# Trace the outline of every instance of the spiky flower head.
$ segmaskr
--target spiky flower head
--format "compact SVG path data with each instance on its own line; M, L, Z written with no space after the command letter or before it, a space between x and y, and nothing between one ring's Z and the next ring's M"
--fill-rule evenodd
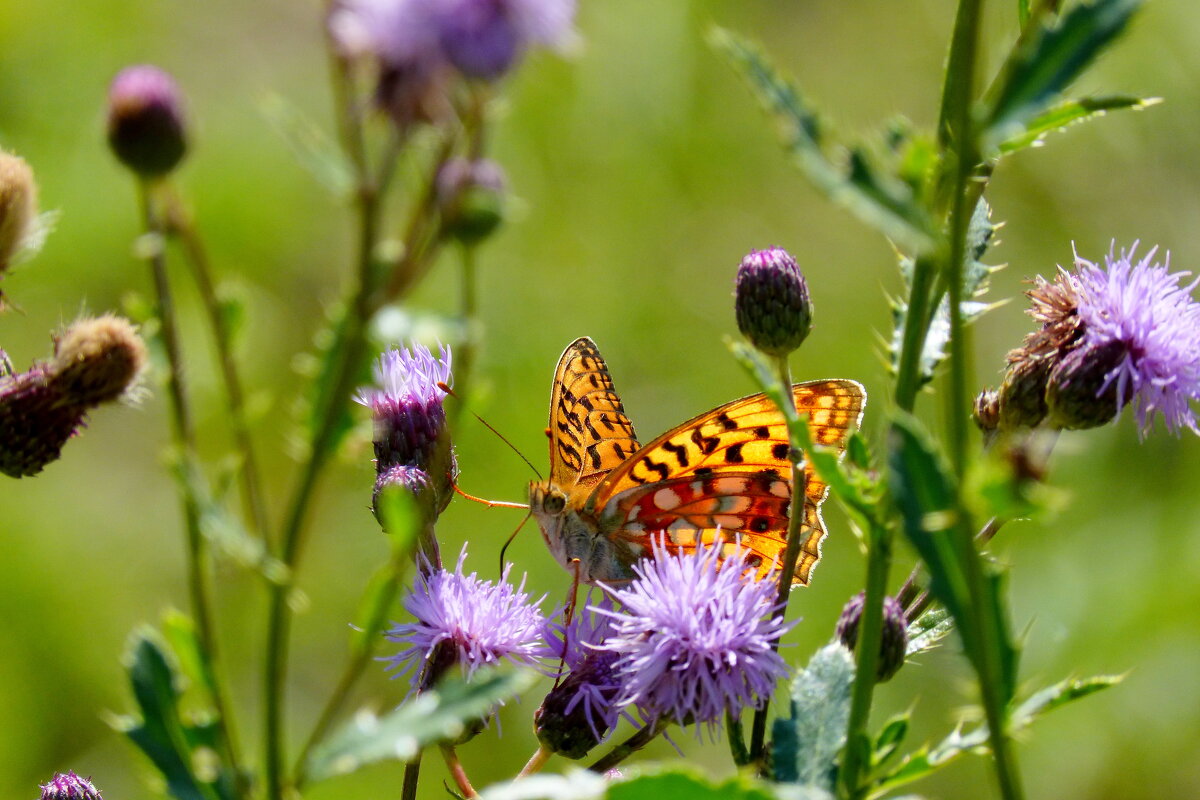
M442 0L433 5L440 45L448 60L465 76L487 80L498 79L512 69L526 50L535 45L558 47L570 40L575 9L574 0Z
M671 720L683 725L696 723L698 736L705 728L713 737L726 712L737 715L746 707L760 707L771 694L777 681L787 675L787 665L772 646L790 627L775 611L776 582L772 579L755 580L749 552L734 543L722 542L698 546L691 552L670 552L662 540L654 544L654 557L639 562L632 567L637 577L625 588L611 590L622 610L609 612L614 632L601 647L620 655L614 667L623 687L617 701L618 707L635 707L645 720Z
M135 386L147 360L145 345L127 320L109 314L95 319L84 318L74 323L56 339L56 355L50 363L36 363L26 372L9 374L7 369L0 370L0 472L15 478L34 475L61 455L62 446L84 426L87 412L98 405L121 398Z
M0 276L4 273L23 249L34 227L37 216L37 188L32 171L23 159L0 150Z
M765 250L751 252L741 261L737 274L735 292L735 306L737 322L740 331L757 349L769 355L784 356L799 347L811 330L813 307L806 282L795 259L783 248L773 247Z
M596 606L592 606L575 615L569 625L555 626L548 643L554 656L561 658L569 672L548 694L534 716L535 731L541 743L555 753L574 759L582 758L598 744L604 741L615 727L621 714L615 702L623 685L614 665L620 657L618 653L600 648L613 632L609 614L613 609L611 598L606 595Z
M101 800L101 792L91 783L90 779L82 778L72 771L66 773L56 773L50 782L40 785L41 792L40 800Z
M438 172L436 183L436 194L439 210L442 216L442 226L448 235L468 244L476 243L494 232L503 220L506 190L506 180L502 166L489 159L471 159L455 158L445 163Z
M446 670L457 664L468 677L481 667L505 661L536 668L548 652L544 639L546 620L539 608L544 599L532 600L524 588L524 579L515 587L509 581L511 565L506 566L498 582L481 580L476 573L463 574L466 551L465 545L453 572L443 569L422 571L403 605L415 619L412 623L395 624L385 635L388 640L403 645L397 654L387 659L390 669L399 669L397 676L413 670L411 682L414 689L430 687Z
M160 68L150 65L135 65L123 69L110 84L108 99L108 143L118 159L137 174L145 178L159 177L172 171L182 159L186 150L186 129L181 92L172 76Z
M903 608L897 599L886 595L883 600L883 624L877 673L877 682L885 682L895 675L903 664L907 653L907 622ZM865 593L861 592L852 597L845 605L836 626L836 636L847 649L855 651L865 602Z

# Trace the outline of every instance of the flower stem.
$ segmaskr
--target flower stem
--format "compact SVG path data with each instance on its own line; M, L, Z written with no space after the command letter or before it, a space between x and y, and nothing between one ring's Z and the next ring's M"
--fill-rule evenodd
M401 800L415 800L419 779L422 751L419 751L414 758L405 765L403 780Z
M243 389L233 353L230 333L224 320L212 276L212 269L202 240L190 216L182 206L177 195L173 191L166 197L167 231L179 238L186 258L190 264L213 337L227 400L234 442L239 454L242 501L245 517L253 532L265 537L270 529L262 493L260 473L247 421Z
M740 767L750 763L751 761L745 742L743 726L741 720L731 712L727 711L725 716L726 730L731 752L731 756L735 764Z
M519 778L528 776L539 772L554 753L550 748L543 744L539 748L532 756L517 776Z
M790 450L793 469L792 491L786 545L778 579L778 588L775 605L775 615L786 618L793 576L802 545L802 534L806 505L807 473L805 467L805 456L796 442L792 440ZM767 720L770 697L764 699L761 707L754 711L748 757L750 762L763 763ZM787 355L776 358L776 369L783 395L792 405L793 412L797 412ZM772 649L777 650L779 646L779 639L772 641Z
M224 760L232 773L240 796L246 791L230 710L225 694L225 684L218 669L219 660L217 639L214 630L212 605L206 571L207 549L200 525L200 509L196 491L198 483L195 448L195 436L185 388L179 328L165 262L162 222L155 209L156 186L143 179L139 184L139 197L146 234L154 239L149 260L156 297L161 336L168 363L167 387L170 404L173 437L178 448L182 478L182 502L186 529L188 586L205 676L216 712L220 746Z
M466 798L474 798L478 796L469 780L453 745L443 744L440 748L451 775L460 790Z
M865 737L869 742L868 724L876 680L883 633L883 605L891 562L891 529L874 518L870 518L867 541L867 570L865 596L856 649L856 668L847 727L846 743L842 755L839 779L841 786L841 796L855 800L864 796L870 785L864 785L863 772L870 765L863 763L862 756L868 751L857 744Z
M660 718L654 722L646 725L620 744L616 746L606 755L587 768L590 771L602 774L614 768L631 755L643 748L667 727L669 721Z

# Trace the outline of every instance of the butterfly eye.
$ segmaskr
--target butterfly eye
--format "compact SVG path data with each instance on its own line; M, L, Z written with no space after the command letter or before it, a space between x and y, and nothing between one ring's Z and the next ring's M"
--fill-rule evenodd
M545 511L551 514L557 514L563 511L565 507L565 498L562 494L552 493L546 496L543 507Z

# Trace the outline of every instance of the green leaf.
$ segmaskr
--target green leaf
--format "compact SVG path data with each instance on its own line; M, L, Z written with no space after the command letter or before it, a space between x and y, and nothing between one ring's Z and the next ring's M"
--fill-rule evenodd
M920 654L935 648L954 629L954 622L949 612L941 607L935 607L928 610L908 626L908 640L906 652L906 657Z
M911 187L902 180L879 169L862 150L841 151L836 157L825 152L829 146L824 127L816 113L792 83L781 74L754 43L729 31L714 27L709 36L710 45L729 62L779 125L786 149L814 185L829 197L890 238L917 250L929 248L938 238L937 230L922 205L915 201Z
M1062 130L1075 125L1105 116L1107 112L1115 110L1131 110L1138 111L1159 104L1162 98L1141 98L1129 95L1105 95L1094 97L1064 100L1052 106L1028 121L1021 131L997 143L996 147L1001 155L1007 155L1032 146L1040 146L1048 133Z
M1019 27L1023 29L1028 22L1030 15L1030 11L1029 0L1017 0L1017 14Z
M1042 28L1027 38L1006 64L983 128L985 150L1014 137L1064 91L1123 30L1140 4L1140 0L1097 0L1091 3L1081 3L1060 17L1053 26Z
M607 800L664 800L668 798L685 798L689 800L783 800L832 800L832 795L818 790L805 790L801 787L779 787L744 776L738 776L722 781L711 779L696 769L675 769L644 772L626 780L614 782L608 790Z
M871 765L877 769L895 754L908 732L910 721L908 714L904 714L892 718L887 722L874 743Z
M775 780L833 792L836 779L836 760L845 740L845 733L849 717L855 663L849 651L839 643L831 643L815 653L807 667L796 676L791 687L791 719L777 719L775 727ZM786 734L780 739L781 730Z
M260 101L260 110L270 125L303 167L334 194L340 197L348 196L354 183L353 170L338 147L325 132L296 106L281 95L269 94Z
M527 671L481 671L469 682L456 677L443 681L433 690L417 695L383 717L364 711L348 726L333 736L313 753L308 762L306 773L313 782L352 772L365 765L387 760L410 761L425 745L455 738L463 732L466 723L486 715L495 705L529 687L536 677Z
M184 724L179 708L183 679L176 672L167 653L151 628L137 630L126 664L135 700L142 718L126 717L112 721L150 760L162 775L169 793L180 800L231 800L235 797L232 774L218 763L218 727L212 716Z
M1074 701L1119 684L1125 676L1096 676L1084 679L1068 679L1040 690L1018 706L1013 713L1013 724L1019 727L1024 727L1030 724L1039 716Z
M599 800L605 797L611 782L603 776L581 768L571 767L564 775L544 774L535 774L489 787L480 793L480 800Z

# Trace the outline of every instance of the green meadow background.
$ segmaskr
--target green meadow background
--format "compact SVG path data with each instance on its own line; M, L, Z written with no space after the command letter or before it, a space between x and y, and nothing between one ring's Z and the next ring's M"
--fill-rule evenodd
M788 162L754 100L703 40L715 23L761 40L847 138L866 136L895 114L931 127L954 4L949 0L805 0L791 3L587 0L579 11L580 47L565 58L538 52L510 79L491 143L517 198L511 220L480 252L480 315L485 335L473 381L475 408L541 465L550 376L562 347L585 333L599 342L643 439L752 388L722 342L736 332L731 295L736 264L749 249L781 244L800 259L816 305L816 330L791 362L798 379L850 376L871 392L864 428L877 441L889 408L880 340L890 334L887 296L900 288L890 244L818 195ZM346 281L352 228L349 210L300 167L263 110L283 100L331 131L327 70L316 1L0 0L0 146L27 158L39 179L42 205L62 215L42 254L3 282L20 311L0 315L0 342L20 369L50 353L50 332L82 312L102 312L149 291L148 270L133 254L137 215L133 187L103 143L104 95L111 76L129 63L153 62L176 74L188 97L194 147L179 175L220 274L245 300L249 311L239 353L258 407L257 440L277 521L294 477L295 398L305 383L295 368ZM1112 427L1061 437L1050 479L1069 499L1057 516L1007 525L994 549L1010 565L1014 626L1025 638L1021 676L1031 689L1070 676L1126 672L1124 685L1048 716L1019 747L1032 798L1200 797L1200 440L1156 434L1141 444L1128 416ZM129 631L185 603L180 505L162 465L168 427L160 384L140 407L105 407L40 477L0 482L0 797L32 797L55 770L90 774L111 800L153 796L148 766L105 720L132 707L120 662ZM995 384L1004 353L1030 328L1019 295L1026 279L1071 261L1073 245L1088 258L1137 240L1166 247L1180 270L1200 260L1200 8L1188 0L1156 0L1080 89L1163 96L1164 104L1076 128L1001 164L989 194L1001 229L991 299L1004 302L974 328L977 384ZM368 508L373 475L369 444L360 436L327 471L299 580L308 602L292 631L291 743L300 744L339 671L362 587L387 550ZM875 720L911 707L916 721L910 744L939 737L971 706L970 675L952 640L879 689ZM256 753L265 590L255 577L226 564L219 573L222 640L239 701L241 738ZM786 655L798 663L829 638L841 604L861 585L864 563L844 517L831 502L824 561L793 605L803 617ZM523 500L531 473L494 436L469 419L454 432L464 488L488 499ZM194 292L181 288L190 384L197 397L203 455L216 462L228 451L221 396ZM461 751L477 787L512 775L536 747L528 720L541 698L537 689L503 711L502 738L490 731ZM492 576L500 547L521 514L455 501L439 528L448 556L470 540L470 566ZM530 524L509 552L533 589L556 605L568 584ZM967 757L916 790L933 799L994 797L984 760ZM312 788L313 799L398 795L402 767L390 763ZM458 305L460 263L451 248L412 298L413 307L453 316ZM988 3L989 75L1015 31L1015 1ZM731 770L725 745L700 743L685 733L675 737L688 759L719 775ZM373 667L357 702L387 709L401 700L408 684L389 679ZM428 759L422 797L443 797L440 760ZM937 430L941 397L923 395L920 410ZM895 586L914 559L901 548ZM675 758L661 742L648 755Z

